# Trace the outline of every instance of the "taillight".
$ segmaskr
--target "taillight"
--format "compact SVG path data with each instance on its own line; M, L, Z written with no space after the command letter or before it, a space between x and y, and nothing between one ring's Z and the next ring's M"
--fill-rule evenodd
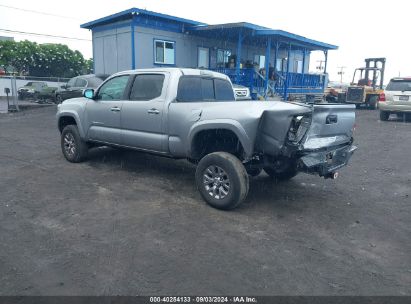
M383 92L379 94L379 101L386 101L386 97L384 92Z

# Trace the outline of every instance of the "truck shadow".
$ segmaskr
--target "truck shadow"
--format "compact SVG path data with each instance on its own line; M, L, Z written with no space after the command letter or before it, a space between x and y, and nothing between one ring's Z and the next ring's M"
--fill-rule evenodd
M175 160L146 153L135 151L105 147L90 149L88 161L87 164L94 168L114 172L125 172L140 175L146 178L150 178L165 182L172 193L178 192L202 203L204 203L196 188L194 176L196 168L194 165L185 160ZM264 173L262 173L257 177L250 177L250 187L248 196L243 204L237 211L242 212L252 209L260 209L264 210L268 206L275 209L290 209L300 208L311 200L316 201L316 191L318 197L318 191L313 184L302 183L295 179L289 181L277 182Z

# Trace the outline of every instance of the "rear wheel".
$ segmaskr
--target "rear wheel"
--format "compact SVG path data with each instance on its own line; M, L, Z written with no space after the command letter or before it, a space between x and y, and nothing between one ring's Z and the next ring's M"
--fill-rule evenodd
M244 166L238 158L231 154L226 152L215 152L207 155L201 159L197 167L195 176L196 178L196 184L199 191L204 200L211 206L218 209L227 210L233 209L240 205L243 202L247 195L249 187L249 181L247 172Z
M373 96L371 97L370 98L368 103L370 107L370 109L372 109L373 110L378 108L378 96Z
M383 121L387 121L389 118L390 114L389 112L380 110L380 120Z
M295 162L296 161L290 160L286 161L282 161L275 166L273 167L265 167L264 170L270 177L274 179L279 181L283 181L288 180L294 177L298 174L297 166Z

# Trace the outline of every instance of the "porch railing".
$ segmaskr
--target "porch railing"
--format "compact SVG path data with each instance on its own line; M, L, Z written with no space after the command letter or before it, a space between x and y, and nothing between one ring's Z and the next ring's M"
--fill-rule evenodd
M320 74L310 74L294 73L278 72L275 81L270 81L267 86L269 88L268 91L272 90L275 94L280 95L285 101L290 93L298 93L302 94L306 93L321 92L323 89L324 75ZM267 93L265 90L265 77L253 69L240 69L238 74L236 68L215 68L214 71L222 73L226 75L231 79L232 83L242 85L248 87L253 95L257 94L266 97Z

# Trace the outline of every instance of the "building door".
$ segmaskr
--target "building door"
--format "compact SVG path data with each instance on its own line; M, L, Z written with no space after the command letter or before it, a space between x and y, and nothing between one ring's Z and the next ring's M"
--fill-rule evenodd
M198 48L198 67L200 68L204 68L208 69L209 67L209 48L199 47Z

